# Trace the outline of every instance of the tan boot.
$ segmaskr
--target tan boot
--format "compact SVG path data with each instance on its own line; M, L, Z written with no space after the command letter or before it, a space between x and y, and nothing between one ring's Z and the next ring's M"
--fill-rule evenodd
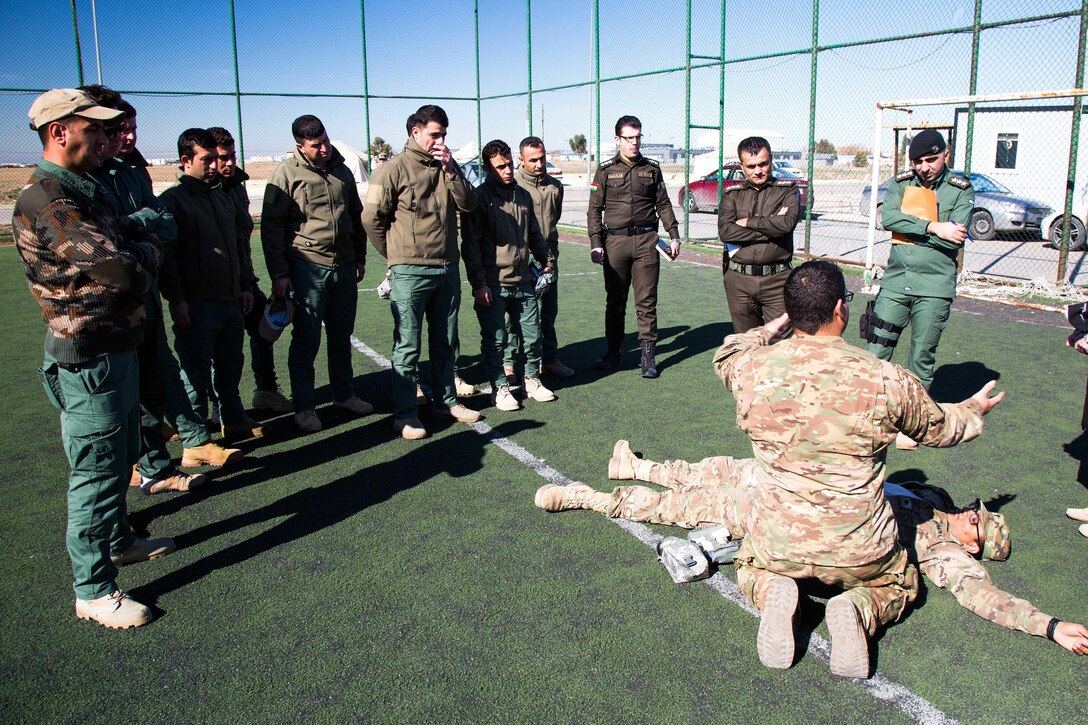
M243 419L237 422L229 424L223 424L221 431L224 439L233 438L260 438L264 436L264 430L261 424L247 416Z
M919 444L911 438L900 432L897 435L895 445L898 450L904 450L908 451L917 449Z
M795 654L795 638L794 627L798 606L799 594L796 582L792 579L781 575L773 575L776 577L769 587L764 600L757 637L757 651L761 662L768 668L787 669L792 666Z
M480 418L479 412L468 408L462 404L458 404L448 408L440 407L434 407L434 413L439 416L449 417L459 422L466 423L470 423L477 422Z
M1081 509L1068 508L1065 513L1070 518L1084 522L1088 522L1088 508L1079 508Z
M138 467L134 464L130 478L130 487L139 487L142 483L142 476L139 472Z
M205 474L190 474L179 471L175 471L169 475L141 482L140 490L147 495L152 495L169 491L188 492L205 484L207 480Z
M130 546L122 553L110 556L114 565L119 566L145 561L155 560L175 551L176 545L171 537L162 537L154 539L136 538Z
M409 440L417 440L425 438L428 433L418 418L408 418L406 419L395 419L393 423L394 431L403 438Z
M612 456L609 461L608 468L608 475L609 479L618 480L634 480L634 464L639 460L631 450L628 441L621 439L616 442Z
M477 391L475 387L459 376L455 376L454 382L455 384L455 393L457 397L470 397L476 395Z
M220 467L237 463L245 456L242 450L231 448L225 448L213 442L209 442L203 445L184 449L180 465L187 468L205 465Z
M868 678L870 669L867 636L863 627L860 614L852 601L843 593L827 601L825 616L831 639L830 667L833 674L843 677L858 678Z
M117 629L125 629L142 626L152 620L151 610L144 605L130 598L119 589L110 594L93 600L85 600L75 599L75 612L78 619L95 621L108 628Z
M582 482L573 482L565 486L553 484L547 484L538 489L535 495L534 502L536 506L544 510L552 512L580 509L603 511L611 508L611 494L599 492Z
M549 389L543 385L539 378L526 378L524 388L527 396L532 399L538 402L549 402L557 400L555 394Z

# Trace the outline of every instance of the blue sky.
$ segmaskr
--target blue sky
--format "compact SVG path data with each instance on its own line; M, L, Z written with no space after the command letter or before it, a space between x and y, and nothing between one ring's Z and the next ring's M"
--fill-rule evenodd
M123 0L98 0L97 12L103 83L123 91L233 91L234 80L228 0L131 3ZM363 93L360 3L337 0L305 6L281 0L236 0L240 78L243 92ZM875 101L967 93L971 36L942 36L820 53L817 77L816 135L840 144L869 144ZM417 5L371 0L365 2L369 92L374 95L475 97L473 2L462 0ZM981 44L979 91L984 93L1067 88L1073 86L1078 24L1072 17L1026 27L984 31ZM726 71L726 127L775 129L786 136L788 147L803 148L808 135L810 59L805 55L731 64ZM70 0L39 0L31 6L0 0L0 16L27 32L9 33L0 47L0 88L43 88L78 84ZM605 77L684 65L685 3L681 0L600 0L601 74ZM536 2L532 5L532 83L538 88L591 79L591 4L586 0ZM826 44L920 32L970 23L974 0L892 2L875 14L848 0L824 0L820 5L820 42ZM293 117L308 112L322 117L332 137L365 148L364 104L361 99L243 98L242 111L247 156L278 153L292 146L288 128ZM739 58L806 47L812 39L811 3L798 0L768 0L759 3L730 0L726 20L726 57ZM614 118L627 112L641 117L648 142L684 143L684 73L602 84L602 130L609 140ZM514 0L480 0L481 94L522 92L527 84L526 3ZM238 131L233 97L128 95L140 112L140 147L149 156L172 156L177 134L186 127L220 125ZM533 94L533 128L553 148L565 148L571 135L591 130L590 88ZM0 161L33 159L39 149L24 116L35 94L0 93ZM498 137L514 143L527 132L525 97L483 102L482 140ZM371 99L371 136L381 135L398 148L404 141L404 119L422 101ZM719 53L720 1L693 0L693 52L707 56ZM1075 9L1073 0L984 0L984 22ZM693 72L693 123L717 123L718 71L707 69ZM476 139L475 101L440 101L451 117L449 145L456 147ZM97 80L90 0L77 0L85 83ZM918 119L943 120L949 110L920 112Z

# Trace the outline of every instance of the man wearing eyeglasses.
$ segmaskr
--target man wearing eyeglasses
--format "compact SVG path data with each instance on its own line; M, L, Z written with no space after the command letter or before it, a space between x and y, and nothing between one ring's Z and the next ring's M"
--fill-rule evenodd
M600 165L591 183L587 224L593 262L603 265L606 294L605 330L607 351L595 364L596 369L604 371L617 369L620 365L628 291L633 285L641 356L641 373L644 378L655 378L659 375L656 361L657 319L657 292L660 263L657 245L659 221L663 223L671 241L669 255L672 260L678 256L680 247L678 226L658 163L640 154L642 139L641 122L635 116L623 116L617 121L615 129L618 154Z
M1076 655L1088 655L1088 629L1084 625L1060 620L994 586L980 560L1005 561L1011 552L1011 533L1003 515L989 510L977 499L967 507L957 508L945 489L919 482L886 483L883 488L898 527L898 541L929 582L949 590L963 607L1004 627L1049 639ZM747 518L752 515L752 501L757 479L755 459L736 459L726 456L708 458L696 463L678 460L659 463L636 456L625 439L617 442L608 466L610 480L641 480L670 489L664 492L638 485L620 486L609 492L598 492L580 481L563 487L548 483L538 490L535 501L538 507L551 512L580 509L595 510L612 518L693 528L718 525L727 527L732 541L744 538Z
M814 259L792 270L783 288L787 314L747 332L728 336L714 356L714 369L736 399L738 427L749 436L758 465L754 502L758 515L751 518L748 534L736 558L739 587L762 612L758 644L761 661L768 667L788 668L793 662L794 642L793 627L798 599L795 579L815 578L848 590L828 602L828 626L832 635L831 670L842 677L868 677L869 669L867 639L880 626L897 620L917 593L917 576L898 540L893 513L883 493L886 451L900 431L931 447L951 447L980 435L984 416L1003 399L1003 392L993 396L994 380L970 398L958 404L936 404L913 374L848 344L841 336L849 319L848 295L841 269L828 262ZM791 322L797 335L783 340L780 332Z

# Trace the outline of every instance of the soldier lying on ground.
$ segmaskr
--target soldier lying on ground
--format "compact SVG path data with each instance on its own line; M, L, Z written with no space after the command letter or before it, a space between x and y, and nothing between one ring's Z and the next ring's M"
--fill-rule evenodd
M979 500L966 507L957 508L948 493L938 487L921 483L885 484L885 494L893 509L900 540L911 561L933 584L950 590L961 605L984 618L1008 628L1047 637L1074 654L1088 655L1088 627L1044 614L1026 600L1017 598L995 587L978 559L1004 561L1011 551L1010 531L1003 515L988 511ZM535 505L550 512L587 508L614 518L692 528L724 524L734 538L743 538L752 509L755 459L736 459L726 456L711 457L695 463L680 460L658 463L635 456L626 440L617 441L608 468L610 480L642 480L671 489L661 492L644 486L619 486L609 493L596 491L580 481L563 487L548 483L536 492Z

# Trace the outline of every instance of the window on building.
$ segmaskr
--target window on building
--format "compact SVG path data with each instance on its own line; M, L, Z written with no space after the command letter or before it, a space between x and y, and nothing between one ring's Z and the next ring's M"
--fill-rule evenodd
M1015 169L1018 143L1018 134L1012 133L999 133L997 137L997 144L995 168L1000 169Z

